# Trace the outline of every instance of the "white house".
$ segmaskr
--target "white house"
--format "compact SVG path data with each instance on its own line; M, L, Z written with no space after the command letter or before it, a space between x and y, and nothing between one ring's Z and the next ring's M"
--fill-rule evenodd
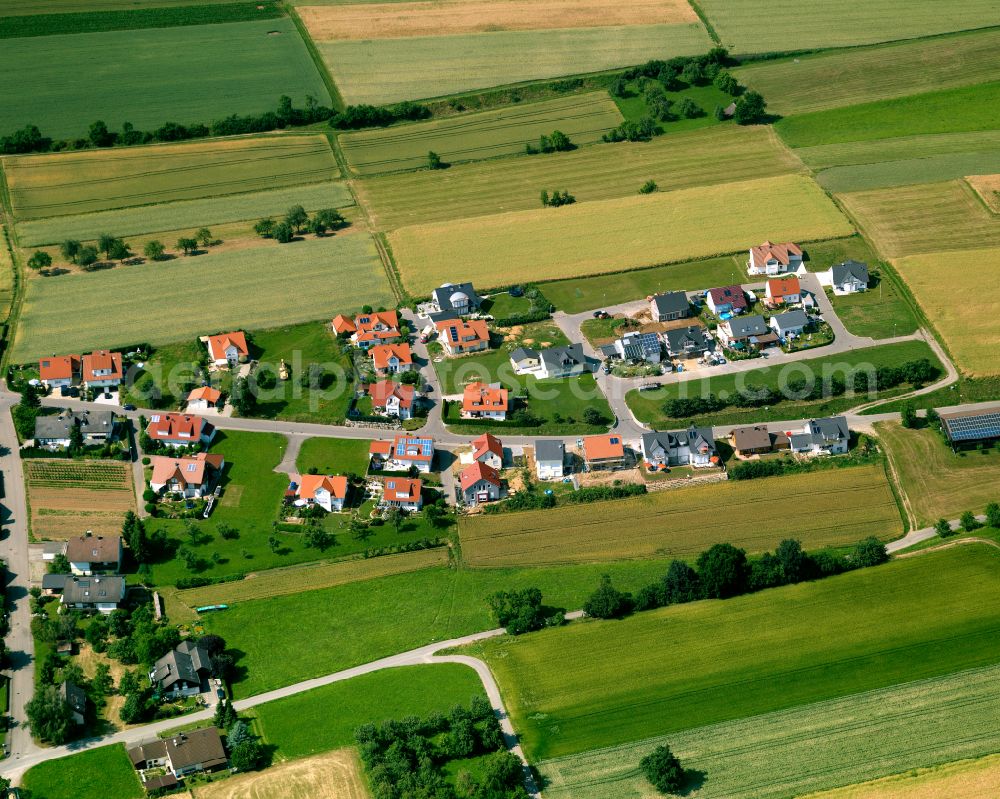
M202 386L191 390L187 398L187 403L186 410L191 411L216 409L221 399L221 391L210 386Z
M232 367L249 356L249 351L245 335L241 330L207 337L207 346L210 359L216 366L225 367Z
M776 244L766 240L762 245L753 247L749 250L748 271L750 275L767 275L772 276L796 272L802 264L802 249L797 245L790 242Z
M439 312L452 312L459 315L466 315L478 309L482 303L482 299L476 292L471 283L462 283L456 284L446 283L432 291L430 309Z
M706 295L706 303L712 313L718 316L724 313L734 315L745 312L748 307L747 298L741 286L734 285L711 288Z
M714 465L717 453L712 428L698 428L693 425L685 430L647 433L642 436L641 445L644 461L650 466L656 468L675 466L685 466L704 467Z
M123 555L122 536L96 536L89 535L68 539L65 554L70 563L71 574L88 576L98 572L117 572L121 565Z
M502 482L496 469L483 463L477 461L465 467L461 472L459 477L460 489L463 501L468 505L475 505L499 499L501 494Z
M492 419L499 421L505 421L509 408L509 391L498 383L488 385L478 381L466 385L463 393L462 418Z
M835 295L846 295L866 291L868 287L870 277L867 264L853 260L849 260L833 265L830 269L817 275L822 285L831 287Z
M788 435L791 451L801 454L815 455L828 454L843 454L848 452L850 435L847 421L845 417L839 416L806 421L800 432L791 431Z
M775 333L783 342L792 337L800 336L806 328L810 325L809 317L801 309L794 309L790 311L772 316L769 322L770 326Z
M368 351L372 358L375 372L380 375L396 374L411 370L415 368L409 343L402 342L395 344L382 344L371 347Z
M405 472L412 466L422 473L430 473L434 455L434 440L430 438L399 434L391 441L376 440L371 442L369 452L376 468L384 468L389 471Z
M415 388L411 385L395 383L389 379L368 385L366 390L371 399L373 412L381 415L397 417L402 420L411 418L415 399Z
M718 326L717 333L721 342L728 347L742 347L748 345L758 346L772 344L777 341L777 337L769 327L761 315L754 315L733 317Z
M623 360L635 362L659 363L661 359L661 339L656 333L644 333L636 331L632 331L625 334L619 339L614 342L615 353Z
M83 381L88 387L97 388L108 388L117 386L123 381L122 353L99 350L82 357L82 373Z
M126 595L126 583L124 577L117 575L107 576L73 576L65 581L60 601L64 607L73 610L96 611L104 615L109 615L117 608Z
M418 512L422 506L422 480L398 477L389 477L384 480L382 500L379 507L393 507L410 512Z
M56 388L74 385L80 382L82 378L82 360L80 355L66 355L39 359L39 379L50 388Z
M576 343L565 346L553 347L539 351L522 347L517 348L511 354L510 359L516 375L530 374L542 379L560 378L578 375L590 370L581 344Z
M300 476L296 490L297 504L312 505L317 505L328 512L342 511L347 495L348 485L346 476L338 475L319 475L305 474Z
M151 457L152 473L150 480L150 488L157 493L178 494L186 498L199 498L205 496L211 492L224 467L224 458L222 454L199 453L192 456L173 457L155 456Z
M560 440L536 440L535 448L536 474L539 480L560 479L564 476L565 452L565 443Z
M472 441L473 461L482 463L498 470L502 468L503 464L503 446L501 440L490 433L486 433Z

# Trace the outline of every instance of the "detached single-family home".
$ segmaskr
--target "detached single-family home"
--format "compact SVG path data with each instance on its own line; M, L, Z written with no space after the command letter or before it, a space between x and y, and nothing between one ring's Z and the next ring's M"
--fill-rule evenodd
M498 471L492 467L480 462L473 462L462 470L459 477L460 490L463 501L466 505L475 505L499 499L501 494L502 484Z
M668 355L672 358L694 358L714 348L714 342L705 327L691 326L686 328L682 328L666 331L663 336Z
M202 644L185 639L179 645L156 661L148 676L151 682L162 694L176 698L195 695L207 690L207 681L213 671L209 652Z
M430 307L438 312L452 312L459 315L466 315L479 309L482 303L482 299L475 291L471 283L462 283L456 284L446 283L432 291Z
M79 428L85 445L99 445L117 438L118 429L114 413L110 411L81 411L61 410L57 415L38 416L35 421L34 441L36 446L51 449L65 449L71 445L71 433L74 427Z
M196 453L196 455L179 457L159 456L151 457L152 474L150 480L150 488L157 493L165 493L178 494L186 498L198 498L206 496L211 493L222 473L225 463L223 454Z
M474 320L464 321L460 319L436 321L435 326L438 332L438 340L448 355L453 356L487 350L490 345L490 335L486 322L482 320Z
M833 265L828 271L819 274L820 282L824 285L830 285L835 295L846 295L866 291L869 283L869 269L867 264L853 260L849 260Z
M462 411L462 418L492 419L499 421L505 420L509 407L509 391L498 383L488 385L481 382L473 382L465 386L463 394Z
M82 380L90 388L107 388L119 386L124 376L121 353L104 350L99 350L82 357Z
M565 451L565 443L560 440L536 440L534 450L536 466L536 474L539 480L560 479L564 477Z
M122 563L123 547L121 536L96 536L89 535L72 538L67 541L65 554L70 564L72 574L88 576L100 572L118 572Z
M232 367L249 356L249 350L244 331L235 331L233 332L214 335L207 338L207 346L210 359L216 366L223 367L227 366Z
M801 431L788 433L791 450L796 453L809 455L838 454L843 454L848 452L850 435L847 421L845 417L839 416L806 421Z
M625 334L619 339L614 342L615 351L618 357L626 361L656 363L661 362L661 344L660 337L655 333L644 333L633 331Z
M434 440L430 438L413 436L406 434L399 434L391 441L376 440L370 444L370 454L375 462L376 468L384 468L390 471L406 471L412 466L422 473L430 473L434 455Z
M797 245L790 242L776 244L766 240L762 245L752 247L749 252L748 269L750 275L778 275L797 271L802 264L802 249Z
M380 415L397 417L402 420L411 418L415 399L415 387L411 385L399 384L389 380L385 380L368 385L364 389L371 399L373 411Z
M187 398L187 408L190 410L200 410L217 409L222 396L221 391L209 386L203 386L191 390Z
M642 437L641 443L643 459L649 468L656 468L680 466L708 467L718 462L715 444L711 428L699 428L693 425L685 430L646 433Z
M766 346L776 343L778 339L761 315L751 315L733 317L719 325L717 332L720 340L725 346L739 348L747 346Z
M502 469L503 461L503 446L501 440L490 433L486 433L472 441L473 461L485 464L495 469Z
M418 512L422 506L422 480L397 477L390 477L384 479L382 499L380 503L380 507L392 507L411 512Z
M691 315L691 308L686 293L682 291L674 291L653 295L650 299L650 309L653 322L665 322L687 317Z
M372 358L375 371L378 375L394 374L412 370L414 366L409 343L403 342L395 344L382 344L371 347L368 351Z
M737 455L744 458L776 451L789 449L790 444L787 436L783 433L773 433L769 431L766 425L754 425L736 428L730 432L730 441Z
M83 689L82 689L74 683L69 681L63 681L59 687L59 694L64 703L69 707L71 713L71 717L75 725L81 726L85 723L87 702L87 696Z
M707 293L706 303L710 310L716 315L726 314L735 315L742 313L749 308L746 295L741 286L735 285L711 288Z
M158 789L176 786L176 780L195 773L214 771L227 766L228 762L220 734L214 726L175 734L170 737L128 749L128 755L135 769L141 771L156 769L166 769L175 780L162 782L163 776L146 777L144 785L148 791L153 784Z
M770 318L770 326L782 342L800 335L811 325L811 321L804 311L796 309L784 313L775 315Z
M124 598L126 593L125 577L116 575L106 576L72 576L67 579L63 587L60 603L66 608L71 610L94 611L107 615L113 612Z
M511 362L516 374L530 374L542 379L562 378L582 374L590 370L582 345L577 343L564 346L553 347L539 351L522 347L515 349L511 354Z
M616 434L603 434L584 437L582 443L585 463L588 470L605 469L614 469L624 466L626 456L624 444L620 436Z
M202 417L190 414L172 413L157 413L151 415L146 431L147 435L154 441L170 446L185 446L196 443L209 444L215 435L215 428Z
M771 279L766 282L765 297L767 304L772 306L798 304L801 300L801 290L799 280L794 274L784 277Z
M516 374L520 375L537 373L541 368L541 360L539 351L530 348L518 347L511 352L510 359L511 364Z
M393 310L359 315L354 320L355 330L350 339L360 348L366 350L375 345L394 343L401 340L400 324L397 312Z
M39 380L50 388L76 385L80 383L82 378L82 360L80 355L66 355L39 359Z
M299 479L295 494L299 502L308 506L317 505L328 512L342 511L348 490L348 482L346 476L338 475L320 475L302 474Z

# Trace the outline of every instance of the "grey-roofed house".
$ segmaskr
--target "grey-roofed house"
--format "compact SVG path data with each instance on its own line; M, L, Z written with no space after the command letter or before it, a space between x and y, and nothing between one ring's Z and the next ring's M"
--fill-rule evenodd
M800 432L793 432L789 434L790 447L793 452L806 455L844 454L848 451L850 434L846 418L842 416L829 417L807 421Z
M123 555L122 536L96 536L88 535L69 539L66 546L66 556L70 563L72 573L76 575L88 575L98 572L117 572L120 568Z
M565 346L553 347L539 351L519 346L511 353L510 360L516 374L530 374L540 378L558 378L581 374L590 369L581 344L577 343Z
M511 352L510 360L516 374L526 374L536 372L540 367L540 355L538 351L530 348L522 347L518 347Z
M68 580L72 579L72 575L62 574L45 574L42 578L42 590L44 594L50 596L60 594L64 589L65 585Z
M866 291L869 283L869 269L867 264L854 260L849 260L834 265L825 273L820 275L821 282L831 286L835 295L844 295Z
M653 295L650 299L650 308L653 321L658 322L672 321L678 319L685 318L691 315L691 309L686 293L681 290Z
M482 299L476 292L472 284L467 282L455 284L447 283L432 291L432 304L437 307L439 313L450 311L460 315L468 314L478 309L482 303Z
M112 613L124 598L126 593L125 577L116 575L106 576L70 576L65 582L60 602L67 608L87 611L94 610L106 615Z
M213 673L209 653L201 644L186 640L158 660L149 674L149 681L163 693L174 697L195 695L202 692L203 682Z
M661 359L661 342L658 334L633 331L625 334L614 343L617 356L628 361L638 362L659 363Z
M811 321L804 311L800 309L795 309L770 317L770 327L782 342L800 335L811 325Z
M78 686L74 683L69 681L63 681L59 688L59 694L62 699L70 708L73 721L77 726L82 726L85 722L87 700L86 693Z
M719 339L727 346L734 347L756 346L776 343L778 338L761 315L756 314L747 316L736 316L720 324L718 328Z
M667 331L663 335L664 341L668 355L673 358L689 358L696 357L714 348L714 342L706 329L700 326L690 326Z
M712 458L716 456L716 448L711 428L700 428L693 425L686 430L655 432L646 433L642 436L641 447L644 461L652 467L658 468L674 466L687 466L704 467L713 465Z
M117 432L114 412L108 411L73 411L64 409L55 415L38 416L35 421L34 439L36 446L54 449L69 447L72 428L77 425L83 435L84 443L88 445L102 444L106 441L115 439Z
M535 440L535 450L536 472L538 479L544 480L553 479L560 479L564 476L565 454L565 443L560 440Z
M154 741L130 748L127 753L134 768L141 772L151 769L160 769L165 768L176 778L182 778L193 773L214 770L225 766L228 762L219 732L216 727L208 727L175 734L165 739ZM149 790L150 786L149 777L154 775L143 775L144 784Z

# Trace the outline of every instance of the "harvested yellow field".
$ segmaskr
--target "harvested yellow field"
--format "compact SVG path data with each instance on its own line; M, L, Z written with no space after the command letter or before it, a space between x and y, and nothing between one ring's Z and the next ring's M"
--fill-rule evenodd
M561 508L462 518L459 527L463 556L467 565L483 567L532 566L657 557L689 558L724 540L755 554L771 549L785 538L798 538L807 550L849 544L872 534L888 540L901 532L899 512L881 464L828 470L766 479L710 484L660 492L623 500L565 506ZM725 509L725 521L714 523L710 519L712 509ZM808 523L788 508L808 508Z
M802 799L975 799L1000 796L1000 755L991 755L980 759L959 761L932 768L920 769L903 774L814 794L810 794Z
M37 539L67 539L91 531L96 535L110 535L119 533L126 511L136 510L131 469L123 463L110 461L25 460L24 470L31 513L31 529Z
M922 253L1000 246L1000 219L989 211L966 181L960 179L939 183L923 184L840 194L838 198L852 215L884 258L895 258Z
M804 176L790 175L679 191L515 212L443 223L405 227L390 234L389 240L405 285L415 295L426 294L461 271L474 275L483 288L612 272L664 263L684 261L743 250L766 239L808 241L852 235L853 227L815 183Z
M362 776L360 763L354 748L344 748L320 755L279 764L260 772L237 775L215 783L193 789L194 799L271 799L276 796L285 799L368 799L369 793Z
M893 263L910 288L916 300L943 338L958 366L969 375L1000 375L1000 361L997 357L997 350L1000 345L1000 301L983 287L994 287L1000 279L1000 246L984 249L936 252L895 259Z
M1000 214L1000 175L994 174L992 175L984 175L966 176L966 181L977 193L990 210L996 214Z
M414 571L448 564L448 549L438 548L372 558L329 563L317 563L266 571L248 576L245 580L180 591L177 598L190 607L253 600L308 591Z
M609 4L604 0L495 0L485 3L475 0L444 0L444 2L400 2L323 6L299 6L298 12L312 37L318 41L345 39L379 39L506 31L684 23L698 23L698 18L686 0L633 0L629 3Z

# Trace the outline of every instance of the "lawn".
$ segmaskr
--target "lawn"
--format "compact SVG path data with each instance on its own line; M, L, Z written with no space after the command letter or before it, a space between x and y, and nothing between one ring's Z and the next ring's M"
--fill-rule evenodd
M413 293L427 292L458 272L475 270L482 288L522 282L600 274L733 252L765 239L808 241L852 234L852 226L814 182L800 175L778 177L566 206L519 211L452 222L412 226L394 231L389 238L404 282ZM714 223L725 218L725 226Z
M69 216L60 216L17 223L18 243L24 247L58 243L68 238L84 241L93 240L103 233L111 230L118 237L188 228L195 230L206 225L283 216L290 206L300 205L310 212L323 208L340 208L354 204L345 183L332 181L200 200L187 200ZM326 173L330 166L323 165L320 173ZM274 180L281 181L281 176L275 175ZM278 165L271 161L271 169ZM163 243L173 245L172 240Z
M335 313L352 311L366 303L387 306L395 302L372 238L359 232L308 240L288 244L175 259L171 261L30 281L12 358L21 363L46 354L64 351L70 338L75 350L125 346L142 341L157 345L181 341L226 328L264 329L284 324L331 318ZM206 297L226 298L213 306L210 320L190 310L201 306ZM336 287L336 291L303 289L307 286ZM149 300L137 314L135 300Z
M324 104L330 103L327 89L291 19L276 19L234 23L7 39L0 56L0 71L6 76L0 91L0 107L4 107L5 133L34 123L46 136L71 138L85 135L90 121L102 119L114 130L128 119L140 130L157 128L169 120L206 123L233 114L257 114L277 108L278 96L287 95L301 108L310 94ZM100 51L99 62L92 56Z
M931 253L898 259L893 263L912 291L918 303L940 334L957 364L966 375L987 376L1000 374L1000 367L996 355L996 343L1000 334L1000 321L994 313L978 311L974 303L956 301L955 297L970 297L982 290L983 282L993 285L1000 277L1000 248ZM946 275L952 290L950 298L940 292L940 281ZM994 223L1000 234L1000 221Z
M974 451L955 453L946 445L939 431L928 429L906 429L894 422L878 423L877 428L893 464L908 505L914 514L918 527L931 526L940 518L955 519L968 509L979 515L989 502L1000 501L1000 450L994 448L981 453Z
M933 767L916 769L905 773L812 795L808 799L936 799L945 795L951 799L975 799L1000 793L1000 755L995 754L973 760L963 760Z
M267 136L118 149L10 157L3 160L14 215L20 220L89 213L182 200L189 200L327 181L337 173L336 161L325 137L315 135ZM155 207L133 211L154 219L161 211ZM243 201L235 198L211 204L218 210L223 202L238 208ZM100 221L113 222L118 215L103 216Z
M953 88L787 117L776 123L775 128L786 143L793 147L804 147L835 143L879 139L922 134L939 134L996 129L996 117L992 109L1000 99L1000 80L977 85Z
M206 346L193 338L186 341L157 346L149 359L143 362L143 369L134 373L132 385L124 390L121 401L145 408L174 408L186 399L184 391L193 381L194 369L207 351ZM231 391L231 373L217 373L218 388Z
M336 748L355 745L354 730L363 724L415 716L425 717L433 713L447 713L456 704L468 706L472 697L483 695L482 684L474 671L464 665L443 663L389 669L360 676L258 706L255 711L266 743L275 746L279 758L299 758Z
M567 189L581 202L633 196L647 180L655 180L660 192L800 172L801 165L767 126L741 127L729 125L659 137L647 143L618 143L580 148L571 152L496 160L486 163L456 165L448 170L426 170L376 177L358 182L356 189L373 216L379 229L389 230L409 224L446 221L507 211L538 208L540 188ZM514 111L523 112L531 106L514 106ZM523 140L511 145L523 152ZM574 143L585 143L569 133ZM419 152L422 166L427 153Z
M130 465L115 461L29 460L24 461L25 482L28 490L32 533L35 538L65 540L91 530L95 535L115 535L119 533L126 512L137 509Z
M875 465L802 473L773 478L695 486L620 500L565 506L554 509L462 517L459 524L464 562L473 567L533 566L669 556L688 560L723 539L754 554L774 548L783 538L798 537L808 550L852 544L869 534L891 539L901 532L899 513L881 463ZM705 524L705 507L726 507L727 521L723 527ZM808 508L808 524L784 509L790 506ZM620 519L643 520L626 525L614 523Z
M319 437L306 439L303 443L296 462L297 468L302 472L307 472L314 467L319 473L332 474L351 474L364 475L367 471L370 459L369 450L370 441L361 439L342 439Z
M713 44L700 23L681 24L498 32L388 39L317 41L317 48L346 102L376 104L441 96L490 87L629 66L651 59L705 53ZM461 63L462 69L441 69L442 63Z
M427 168L428 151L434 151L447 163L481 160L506 155L524 154L526 144L538 145L539 137L560 129L577 145L599 142L603 133L619 125L622 119L608 93L600 91L522 105L511 105L492 110L434 120L340 135L338 140L348 164L355 173L365 175Z
M733 397L738 391L764 387L782 390L789 380L802 377L808 380L823 381L882 366L894 366L909 361L926 358L940 368L940 363L928 345L922 341L903 342L854 350L849 353L819 357L778 366L761 366L748 372L724 374L715 377L665 384L653 391L630 391L626 396L627 403L638 419L659 429L686 427L693 420L667 417L662 408L667 399L705 397L711 394L724 399ZM839 413L868 401L905 392L909 387L901 386L875 394L866 392L806 401L789 398L765 408L740 409L732 406L717 413L697 416L698 425L734 425L822 416Z
M721 44L738 53L755 53L837 47L913 38L1000 24L1000 9L989 0L969 0L944 6L934 0L880 0L874 3L848 2L836 4L821 0L747 0L743 2L728 0L699 0L699 6L721 39Z
M991 718L999 669L995 666L919 681L651 739L634 744L595 751L539 764L542 775L550 784L546 793L557 799L613 799L644 794L646 781L636 773L635 764L656 745L667 743L686 767L706 775L705 783L687 794L700 799L788 799L806 792L992 752L1000 745L1000 736ZM967 767L956 774L953 766L927 784L933 772L917 782L911 774L891 781L897 789L882 793L853 788L822 795L824 799L889 797L971 799L996 793L988 789L975 793L962 792L960 778L967 775ZM995 759L991 774L980 766L971 776L983 780L979 786L998 785ZM904 786L912 789L924 784L924 792L898 792ZM933 784L939 792L925 792Z
M871 286L867 292L835 297L832 292L828 292L836 313L851 334L861 336L867 336L877 339L882 339L910 334L916 331L919 325L913 312L894 280L883 272L878 279L877 285Z
M849 165L830 168L819 173L816 180L827 190L837 193L924 183L933 183L960 178L970 175L1000 172L1000 148L984 152L943 154L931 157L919 157L878 163Z
M794 115L974 84L1000 79L1000 65L994 56L1000 44L1000 31L988 30L974 33L904 42L871 48L863 48L755 63L733 71L740 82L760 92L767 99L769 112L785 115Z
M92 749L66 757L46 761L34 766L24 773L21 785L39 799L137 799L145 795L137 775L131 764L123 744Z
M1000 660L1000 642L994 605L1000 594L1000 553L983 546L966 546L839 576L721 601L705 601L641 613L625 621L587 622L522 637L490 640L473 649L484 654L500 684L511 716L530 760L561 756L784 709L994 663Z

